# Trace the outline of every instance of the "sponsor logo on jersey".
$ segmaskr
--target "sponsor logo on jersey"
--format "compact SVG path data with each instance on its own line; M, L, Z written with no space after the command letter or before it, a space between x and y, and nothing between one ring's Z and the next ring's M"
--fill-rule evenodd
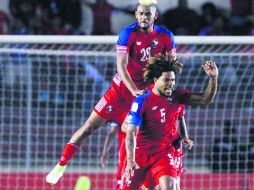
M138 41L135 43L139 46L142 44L140 43L142 42Z
M154 106L153 105L152 110L156 110L158 107L159 106Z

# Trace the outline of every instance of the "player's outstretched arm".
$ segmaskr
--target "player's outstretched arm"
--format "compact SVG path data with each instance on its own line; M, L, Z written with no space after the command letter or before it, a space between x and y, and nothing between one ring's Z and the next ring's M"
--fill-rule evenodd
M126 169L125 171L127 179L134 175L134 170L138 168L138 166L136 162L135 161L135 156L136 142L136 138L139 128L138 126L132 124L128 124L127 130L126 133L126 146L127 164Z
M104 145L103 144L103 149L100 159L100 165L103 170L105 167L106 160L108 159L108 154L111 142L113 138L116 134L117 130L117 126L111 126L110 129L107 134L105 138Z
M205 72L209 78L209 81L207 86L204 92L202 93L193 93L190 98L190 104L193 105L206 105L210 104L213 100L216 94L217 90L217 83L218 73L218 69L216 65L213 61L206 61L202 66Z
M122 53L117 53L117 71L127 88L129 89L133 96L137 96L141 94L145 91L137 89L136 85L135 85L130 76L127 70L128 54Z

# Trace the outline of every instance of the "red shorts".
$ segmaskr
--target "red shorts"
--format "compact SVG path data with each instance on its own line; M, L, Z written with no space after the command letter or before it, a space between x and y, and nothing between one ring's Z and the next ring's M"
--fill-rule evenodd
M177 170L177 176L180 177L181 177L181 175L183 172L183 164L184 154L182 150L182 145L181 148L180 148L177 150L175 150L175 154L174 155L175 159L175 163Z
M153 153L148 151L136 151L136 161L138 165L140 168L135 170L134 172L134 176L130 177L130 179L126 179L125 175L123 178L123 185L122 189L125 190L139 189L144 183L145 187L147 185L151 186L150 182L152 182L155 186L160 183L159 182L159 178L166 175L171 176L176 178L177 176L177 171L175 166L174 157L174 149L170 150L164 150L160 152ZM153 175L153 181L149 181L150 179L149 180L149 175ZM146 176L148 175L147 179L148 181L146 181ZM127 182L130 181L130 183Z
M122 90L123 91L116 90L115 87L111 86L105 93L98 103L97 104L94 109L95 112L106 120L109 121L111 120L116 122L120 124L120 126L123 122L126 116L130 110L131 105L135 97L131 96L127 96L122 93L126 93L129 94L130 92Z
M181 177L181 175L183 172L183 162L184 154L181 147L177 150L175 150L174 155L174 160L176 169L176 173L177 177ZM155 186L159 185L158 177L152 177L154 176L150 173L149 172L146 176L145 180L144 185L146 188L157 187ZM162 171L156 176L161 176L165 174L172 176L171 173L171 171L167 172L168 171Z

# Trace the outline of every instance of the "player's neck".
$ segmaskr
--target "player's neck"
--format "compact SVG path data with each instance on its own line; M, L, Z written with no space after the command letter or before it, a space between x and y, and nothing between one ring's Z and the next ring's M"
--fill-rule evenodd
M141 31L145 33L151 33L153 31L153 27L155 26L152 26L147 29L144 29L140 28Z
M160 92L157 88L153 87L152 90L152 91L155 95L162 96Z

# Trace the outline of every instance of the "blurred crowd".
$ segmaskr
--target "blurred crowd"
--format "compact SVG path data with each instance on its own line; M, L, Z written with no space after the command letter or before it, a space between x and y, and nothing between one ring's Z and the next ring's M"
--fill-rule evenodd
M134 13L138 0L132 3L127 4L119 0L0 0L0 34L24 34L47 35L113 35L118 34L121 29L135 21ZM159 11L160 15L157 23L162 25L173 31L174 35L254 35L254 4L252 0L228 0L230 8L226 9L217 6L213 0L205 1L201 6L194 9L189 5L192 1L184 0L178 0L176 5L165 10L160 5L160 0L158 0Z

